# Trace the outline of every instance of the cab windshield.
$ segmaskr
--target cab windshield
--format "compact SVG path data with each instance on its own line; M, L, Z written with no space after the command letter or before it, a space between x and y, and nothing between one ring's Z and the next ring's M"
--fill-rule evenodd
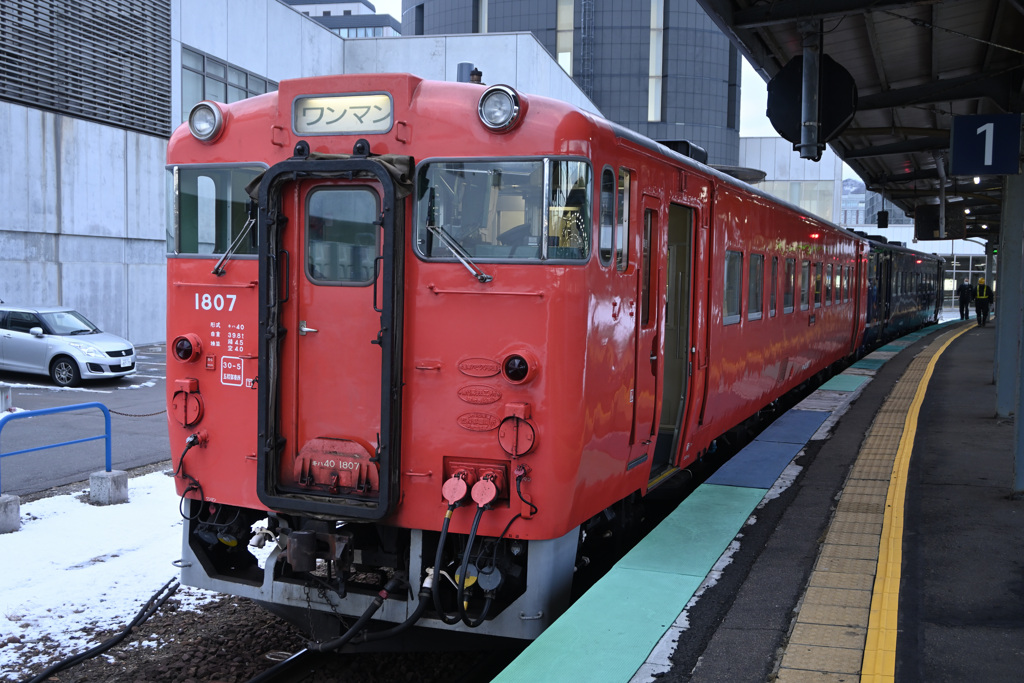
M540 159L516 161L452 160L423 163L419 168L416 186L416 245L418 251L424 258L450 260L468 257L480 261L586 260L590 253L592 189L590 165L585 161Z

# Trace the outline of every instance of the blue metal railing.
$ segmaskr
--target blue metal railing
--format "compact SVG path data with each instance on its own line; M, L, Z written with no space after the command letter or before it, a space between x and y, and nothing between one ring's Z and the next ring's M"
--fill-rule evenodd
M105 464L106 472L111 472L112 467L111 446L111 419L109 409L104 405L96 401L74 405L23 411L12 413L6 413L0 416L0 436L5 425L14 420L19 419L74 411L92 408L98 408L103 412L105 421L105 434L9 452L2 452L2 442L0 442L0 459L9 456L38 451L68 445L72 445L101 439L105 439ZM0 479L0 492L2 492L2 479Z

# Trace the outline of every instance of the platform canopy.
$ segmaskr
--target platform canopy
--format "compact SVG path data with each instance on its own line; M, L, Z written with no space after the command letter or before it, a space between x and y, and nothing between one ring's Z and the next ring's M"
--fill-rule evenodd
M952 175L950 139L955 117L1020 113L1024 99L1024 0L697 0L766 81L804 51L807 38L817 32L823 52L851 74L858 92L856 111L850 124L828 144L864 181L868 189L882 194L913 217L922 205L933 205L918 216L935 215L944 185L948 210L966 217L966 236L998 243L1004 188L1002 176L987 174ZM971 134L984 146L986 130L976 123Z

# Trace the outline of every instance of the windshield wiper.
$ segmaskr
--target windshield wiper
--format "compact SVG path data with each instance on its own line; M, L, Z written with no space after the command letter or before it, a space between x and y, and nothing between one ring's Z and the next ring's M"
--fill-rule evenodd
M221 276L226 272L223 265L232 254L238 249L241 244L243 239L248 235L250 230L255 223L255 202L250 201L249 216L242 229L233 241L227 250L217 263L211 273L217 276Z
M480 283L486 283L492 281L493 277L484 273L473 261L471 257L461 244L441 227L427 224L427 229L438 237L441 241Z

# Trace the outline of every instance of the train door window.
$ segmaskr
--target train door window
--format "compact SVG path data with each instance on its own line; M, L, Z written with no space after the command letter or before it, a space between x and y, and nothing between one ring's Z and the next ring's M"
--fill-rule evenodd
M651 251L652 229L655 214L654 210L649 209L645 211L644 218L642 250L641 256L642 260L641 322L645 327L650 323L651 293Z
M814 279L813 284L814 308L820 308L822 301L822 293L823 279L822 274L823 264L817 261L814 265Z
M850 273L849 266L844 266L842 269L842 300L845 304L849 299L849 281Z
M800 306L801 310L807 310L809 306L810 278L810 261L803 261L801 267L801 297Z
M611 168L605 167L602 173L602 178L600 200L599 252L601 265L608 266L611 262L611 258L615 217L616 191L616 181L614 172Z
M777 295L778 273L778 257L773 257L772 260L769 302L769 316L774 317L777 312Z
M748 320L756 320L761 318L763 313L764 265L764 256L759 254L752 254L750 257L748 275Z
M378 195L370 189L351 187L332 187L315 190L308 195L306 215L306 265L308 278L317 283L366 285L372 282L375 260L379 253L378 238L380 231L376 223L379 214Z
M794 309L795 285L795 278L796 272L795 259L791 258L786 258L785 263L784 283L783 292L783 313L791 313Z
M741 251L726 251L724 279L723 324L728 325L740 322L741 310L741 292L743 268L743 256Z
M825 266L824 293L824 304L829 307L832 304L833 290L833 264L830 263Z
M616 251L616 269L621 272L627 269L629 261L629 206L630 184L630 174L628 170L619 168L618 181L617 210Z
M838 265L837 264L835 272L835 279L834 283L835 299L837 304L843 302L843 267Z

